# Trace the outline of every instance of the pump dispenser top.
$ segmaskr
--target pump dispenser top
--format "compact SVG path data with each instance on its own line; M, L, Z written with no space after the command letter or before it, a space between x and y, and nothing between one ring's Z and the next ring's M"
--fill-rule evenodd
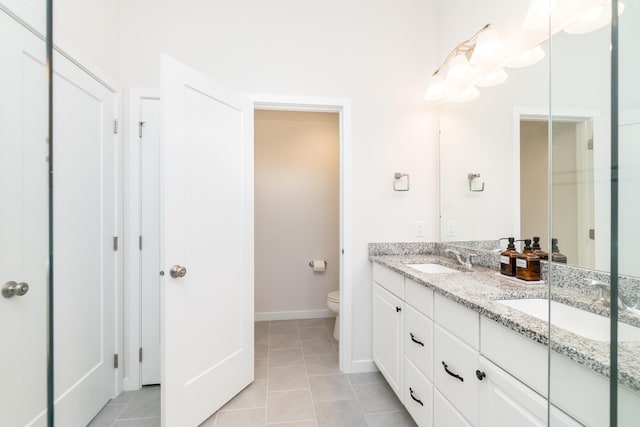
M540 237L536 236L533 237L533 242L532 249L534 253L535 254L540 257L541 260L547 260L548 258L548 253L543 250L542 249L540 243Z

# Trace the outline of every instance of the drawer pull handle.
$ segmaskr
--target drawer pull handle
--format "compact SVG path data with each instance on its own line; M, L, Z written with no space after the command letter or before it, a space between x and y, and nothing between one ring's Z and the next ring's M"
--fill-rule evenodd
M422 406L424 406L423 402L414 396L412 388L410 386L409 391L410 389L410 394L411 398Z
M400 307L396 307L396 312L400 312L401 310L401 308Z
M448 369L448 365L443 361L442 360L442 364L446 373L455 378L460 380L462 382L464 381L463 377L459 376L459 375L454 373Z
M476 376L478 379L478 380L482 381L486 376L485 372L478 370L476 370Z
M424 343L421 342L415 339L415 335L414 337L413 333L410 333L411 340L415 343L419 345L424 347Z

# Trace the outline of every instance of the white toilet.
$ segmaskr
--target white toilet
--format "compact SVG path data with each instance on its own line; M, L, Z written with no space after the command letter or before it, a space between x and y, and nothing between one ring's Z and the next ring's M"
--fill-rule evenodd
M339 291L333 291L328 294L327 301L327 306L332 312L336 314L336 318L335 323L333 337L337 340L339 340L340 328L339 315L340 311L339 309L340 295Z

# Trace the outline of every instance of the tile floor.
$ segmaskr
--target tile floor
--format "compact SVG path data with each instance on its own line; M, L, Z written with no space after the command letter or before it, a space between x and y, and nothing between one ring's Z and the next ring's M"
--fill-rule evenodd
M338 365L338 343L332 336L334 319L305 319L267 322L257 322L255 328L255 381L236 396L215 414L203 423L200 427L263 427L267 426L300 427L367 427L393 427L416 426L380 373L341 374ZM146 387L137 392L126 392L111 401L93 421L89 426L138 427L159 426L159 387Z

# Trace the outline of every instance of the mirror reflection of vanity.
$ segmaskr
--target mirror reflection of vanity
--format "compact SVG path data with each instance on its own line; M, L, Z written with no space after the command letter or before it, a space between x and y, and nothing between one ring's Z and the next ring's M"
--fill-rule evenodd
M484 241L511 236L522 239L540 236L544 250L550 248L549 235L558 239L560 251L568 257L568 264L603 271L610 271L611 185L611 118L610 25L596 30L581 34L570 34L560 29L541 45L547 54L542 61L525 68L505 68L510 78L499 86L482 88L478 99L465 103L448 102L440 106L440 151L441 241ZM640 235L640 222L632 219L640 206L639 188L640 144L632 142L640 138L640 99L637 95L640 83L632 81L630 71L626 71L628 78L621 74L620 85L635 85L627 96L621 95L620 109L619 256L620 274L640 277L640 263L634 261L636 240ZM465 12L464 28L451 29L451 38L444 38L439 46L441 55L449 48L450 40L482 26L488 19L505 39L512 36L507 31L524 31L513 24L521 23L526 13L526 2L517 7L510 2L494 1L487 11L487 4L468 6L479 10ZM628 4L625 11L631 21L639 13L637 5ZM629 68L638 73L638 59L628 56ZM628 40L639 40L640 34L622 34ZM470 174L480 175L471 181ZM640 31L626 27L624 31Z

